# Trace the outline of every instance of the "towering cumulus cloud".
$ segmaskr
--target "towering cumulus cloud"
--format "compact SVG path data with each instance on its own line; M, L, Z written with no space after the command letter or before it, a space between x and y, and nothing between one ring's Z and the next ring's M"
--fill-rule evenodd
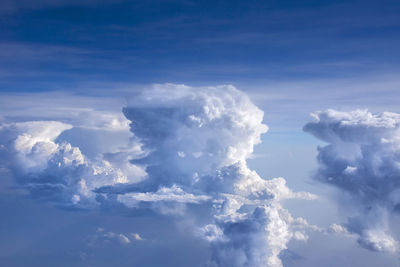
M184 217L189 213L197 218L191 222L192 233L210 243L213 258L206 263L210 266L226 266L277 267L282 266L279 256L291 239L306 240L307 222L301 218L294 218L281 205L282 200L292 198L312 199L313 195L306 193L296 193L287 188L284 178L262 179L255 171L248 169L246 161L252 153L254 145L260 142L260 136L269 129L262 122L264 113L254 105L245 94L230 86L195 88L179 85L167 84L154 86L131 99L130 103L123 109L123 113L130 122L131 139L123 146L112 146L111 152L85 153L83 148L71 145L65 137L85 134L72 124L51 121L11 123L3 125L0 132L2 144L1 150L3 162L12 172L20 184L35 196L62 204L88 208L116 203L135 209L150 209L175 218ZM128 128L117 127L119 132Z
M381 114L372 114L366 110L358 110L351 112L340 112L332 110L315 113L316 121L305 125L304 130L311 133L316 137L328 143L328 145L319 148L318 160L320 165L317 175L317 179L341 189L349 195L351 203L359 209L359 214L351 217L345 225L348 231L359 235L358 243L362 246L372 250L394 252L398 251L398 243L394 237L393 228L390 226L396 213L400 212L400 114L385 112Z
M300 219L293 219L288 212L281 207L279 201L286 198L312 198L308 193L294 193L286 187L284 178L265 180L259 177L256 172L249 170L245 160L252 154L254 145L260 142L260 135L269 129L262 123L263 112L252 103L246 95L231 86L224 86L208 88L191 88L186 86L164 85L145 92L141 96L134 99L124 111L125 116L132 121L131 130L143 143L144 149L148 152L147 156L134 162L144 164L148 175L147 179L137 185L137 191L148 190L147 194L130 192L119 196L119 200L130 205L144 199L151 201L167 200L190 203L208 201L212 204L211 211L212 221L199 229L199 234L211 242L214 249L213 256L213 264L220 266L282 266L278 254L286 248L286 244L294 235L294 228L303 229L306 224ZM296 237L305 237L299 231Z

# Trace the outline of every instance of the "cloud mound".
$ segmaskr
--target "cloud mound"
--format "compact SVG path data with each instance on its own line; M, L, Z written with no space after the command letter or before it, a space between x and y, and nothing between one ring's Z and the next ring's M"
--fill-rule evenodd
M113 125L113 121L107 122L105 113L101 117L101 123L91 122L90 131L81 124L75 125L58 121L21 122L5 124L0 128L2 162L11 169L19 184L35 197L64 205L89 208L117 204L134 209L150 209L165 215L186 218L188 207L201 206L190 210L191 216L197 217L191 225L192 232L210 243L213 258L207 263L211 266L228 266L277 267L282 266L279 256L291 239L307 240L306 230L310 228L303 218L294 218L281 205L282 200L291 198L314 199L313 195L304 192L296 193L289 189L284 178L263 179L255 171L248 169L246 161L253 152L254 145L261 142L260 136L269 129L263 122L263 112L251 102L247 95L232 86L195 88L182 85L166 84L154 86L131 99L122 112L130 122L131 139L123 146L118 143L110 145L109 140L118 139L119 132L126 130L126 122L118 118L120 127L102 128L98 125ZM110 150L86 147L93 135L99 138L98 146L106 145ZM120 241L127 243L127 239L119 236ZM87 142L81 140L89 133ZM110 120L114 120L116 116L110 116Z
M129 105L123 109L124 114L131 122L131 130L142 142L146 151L158 150L150 154L139 162L147 165L147 171L151 180L155 176L159 184L171 185L171 182L179 182L180 184L191 185L198 182L196 178L215 174L215 170L243 161L253 152L254 145L260 142L260 135L268 130L267 126L262 124L263 112L253 105L247 96L231 86L224 86L213 88L192 88L182 85L157 85L151 90L145 91L139 96L133 99Z
M318 157L319 167L316 178L321 181L339 188L350 195L353 204L359 207L360 214L349 219L346 226L349 231L359 235L359 244L368 249L376 251L386 251L393 252L398 251L398 243L393 236L390 224L392 214L399 213L400 201L400 114L387 112L380 114L373 114L365 110L357 110L350 112L341 112L333 110L329 110L314 114L316 120L306 125L303 130L312 134L329 145L318 148Z
M206 201L212 202L211 214L212 218L210 223L200 228L198 232L207 240L212 243L213 251L212 264L219 266L282 266L278 254L285 249L289 240L294 237L294 228L300 228L297 237L306 235L300 232L304 230L305 224L299 227L291 216L280 204L281 199L298 198L312 199L313 195L306 193L294 193L287 187L283 178L264 180L258 174L247 167L246 161L253 151L254 145L260 142L260 136L269 129L262 122L264 113L255 106L245 94L231 86L223 86L203 88L193 88L182 85L158 85L133 100L123 111L125 115L131 122L131 130L141 141L148 154L143 158L132 162L146 166L147 178L134 191L119 197L122 202L135 201L141 198L159 200L174 200L182 202L185 196L187 203ZM142 193L144 189L152 193Z
M28 190L32 196L43 200L50 201L62 206L71 206L88 207L96 205L94 189L106 185L112 185L130 182L130 178L139 178L143 170L129 163L127 159L114 160L110 155L108 160L106 155L100 155L96 158L87 158L78 147L74 147L70 143L57 141L62 133L73 128L72 125L57 121L30 121L25 122L10 123L1 125L0 130L1 145L0 149L1 163L11 170L19 185Z

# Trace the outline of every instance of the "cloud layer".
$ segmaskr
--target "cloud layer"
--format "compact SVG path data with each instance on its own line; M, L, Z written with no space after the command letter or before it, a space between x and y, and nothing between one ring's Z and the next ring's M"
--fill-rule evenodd
M318 149L318 161L320 165L316 177L320 181L334 186L346 192L350 197L344 206L351 204L356 207L359 213L350 218L345 225L348 231L359 236L358 243L369 250L395 252L399 249L398 242L394 236L394 229L390 227L391 219L399 213L400 201L399 195L400 187L400 114L387 112L380 114L373 114L365 110L357 110L350 112L341 112L333 110L329 110L314 114L316 120L306 125L303 129L329 144Z
M261 135L269 129L263 122L263 112L253 104L245 94L232 86L194 88L182 85L166 84L155 86L132 98L123 110L123 114L130 123L130 139L126 138L127 121L114 114L96 113L90 115L90 124L75 120L11 122L3 124L0 129L2 164L11 170L19 185L30 192L33 197L63 206L82 208L100 208L104 206L121 205L134 210L150 210L185 221L191 216L195 218L190 227L193 234L210 243L212 255L207 264L211 266L282 266L279 256L291 239L305 241L307 237L305 231L311 228L303 218L294 218L281 205L281 200L293 198L314 199L313 195L306 193L296 193L289 189L284 178L263 179L255 171L248 169L246 161L253 152L254 145L259 144ZM115 141L124 132L125 145ZM123 243L130 239L120 235L114 235ZM92 137L100 141L91 145ZM187 210L194 205L203 208Z

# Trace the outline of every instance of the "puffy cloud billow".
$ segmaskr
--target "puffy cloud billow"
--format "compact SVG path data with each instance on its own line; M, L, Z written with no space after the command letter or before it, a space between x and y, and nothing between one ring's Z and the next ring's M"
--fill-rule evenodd
M137 192L146 189L153 193L145 195L141 192L136 193L122 194L119 198L122 202L135 201L141 198L157 200L161 199L182 202L185 198L188 203L204 201L212 202L213 222L202 227L199 231L205 239L211 242L214 249L213 256L213 264L220 266L282 266L278 254L286 248L288 241L294 237L304 237L304 224L299 225L280 204L281 200L289 198L314 198L310 193L294 193L287 187L283 178L264 180L246 166L246 159L252 154L254 145L260 142L260 135L269 129L262 123L263 112L254 105L245 94L230 86L225 86L206 88L192 88L184 86L169 85L156 87L152 90L144 92L140 97L136 97L124 111L125 116L132 121L131 130L143 143L144 150L149 151L148 156L132 162L145 165L148 176L141 184L137 185ZM294 235L297 228L298 234Z
M314 195L304 192L296 193L289 189L284 178L263 179L254 171L249 169L246 162L253 152L254 145L260 143L260 136L269 130L263 122L263 112L253 104L245 94L231 86L196 88L180 85L167 84L154 86L131 99L122 112L130 123L131 136L124 146L108 144L109 152L103 150L95 155L85 154L83 147L75 146L68 142L68 137L76 143L77 137L86 134L84 127L58 121L34 121L3 124L0 128L2 163L10 169L21 187L25 188L35 197L52 201L60 205L89 208L115 203L122 204L129 208L138 209L149 208L166 215L186 216L188 207L196 205L207 209L207 224L193 223L192 228L194 234L210 243L212 250L212 259L207 263L211 266L262 266L277 267L282 265L279 255L291 239L307 240L306 230L311 228L303 218L293 218L281 204L281 200L293 198L314 199ZM106 136L104 131L114 134L127 129L123 121L117 129L93 129L102 132L99 137ZM196 216L205 216L203 212ZM195 208L190 213L197 213Z
M57 121L31 121L3 124L0 128L1 145L0 149L2 165L10 169L19 185L29 191L33 197L53 202L63 206L77 206L86 208L96 205L94 189L103 186L127 183L144 175L144 171L137 166L130 164L127 158L114 160L118 153L104 154L91 159L85 156L78 147L74 147L69 142L57 141L62 133L72 129L72 125Z
M318 161L320 166L316 175L317 179L340 189L348 194L351 202L345 202L345 206L351 204L355 206L359 212L349 219L345 225L348 231L359 236L358 243L369 250L380 251L397 252L399 248L391 223L400 210L400 114L388 112L380 114L373 114L365 110L357 110L350 112L341 112L333 110L328 110L314 114L316 120L306 125L303 129L329 144L318 148Z

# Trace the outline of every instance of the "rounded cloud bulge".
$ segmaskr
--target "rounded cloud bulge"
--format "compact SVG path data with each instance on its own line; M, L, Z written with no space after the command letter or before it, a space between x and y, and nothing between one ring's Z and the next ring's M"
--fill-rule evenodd
M213 87L195 88L183 85L166 84L157 85L133 99L123 111L125 115L131 122L131 131L141 140L144 150L149 152L144 157L131 162L146 166L147 178L140 183L130 192L122 191L118 199L129 204L136 203L138 199L153 199L158 202L162 199L175 199L182 203L182 197L186 195L188 203L204 201L211 203L209 213L210 217L208 225L198 226L196 232L211 244L213 251L209 264L213 266L282 266L279 254L295 236L294 232L302 232L309 227L305 221L294 218L281 206L280 201L287 198L300 198L311 199L315 197L308 193L294 193L287 187L283 178L263 179L255 171L248 169L246 160L253 154L254 145L259 144L261 135L269 129L263 122L263 111L253 104L246 94L229 85ZM143 196L143 188L148 192Z
M269 130L263 122L263 111L253 104L247 95L230 85L210 87L194 87L172 84L158 84L129 99L123 110L126 122L117 115L107 114L101 110L100 122L90 121L88 128L83 125L86 120L96 120L96 110L86 118L75 123L76 117L72 120L11 122L5 123L0 127L2 165L10 170L19 186L30 192L31 196L43 200L50 201L62 206L91 209L121 205L128 209L153 211L180 221L190 221L190 233L210 245L211 257L203 262L208 266L282 267L280 255L287 247L288 242L293 239L303 241L307 240L307 230L316 230L302 218L294 218L280 203L285 199L314 199L315 195L305 192L294 192L287 186L284 178L264 179L248 167L247 160L252 154L255 145L261 142L260 136ZM118 122L118 127L103 129L100 125L113 125ZM85 143L85 133L91 138ZM123 132L124 145L119 138ZM104 121L110 117L110 124Z
M131 100L127 107L123 109L124 114L131 122L131 130L141 141L145 150L154 152L139 161L148 165L148 171L153 171L153 166L157 166L155 172L162 172L162 178L157 175L150 174L149 178L156 176L159 184L163 179L175 182L179 179L181 184L191 185L199 180L199 176L214 175L216 170L244 161L253 153L254 145L260 142L260 136L269 129L263 122L263 112L255 106L245 94L231 86L225 86L201 88L193 88L182 85L167 84L165 85L155 85L153 89L145 91L139 96Z
M305 130L328 144L318 148L318 157L319 167L316 174L318 180L333 186L346 193L350 198L345 202L341 201L343 210L350 206L355 207L358 213L348 219L344 225L349 232L359 235L358 241L361 246L374 251L398 252L399 248L398 240L392 223L400 210L400 114L388 112L374 114L366 110L357 110L349 112L343 112L330 110L314 113L315 121L304 126Z

